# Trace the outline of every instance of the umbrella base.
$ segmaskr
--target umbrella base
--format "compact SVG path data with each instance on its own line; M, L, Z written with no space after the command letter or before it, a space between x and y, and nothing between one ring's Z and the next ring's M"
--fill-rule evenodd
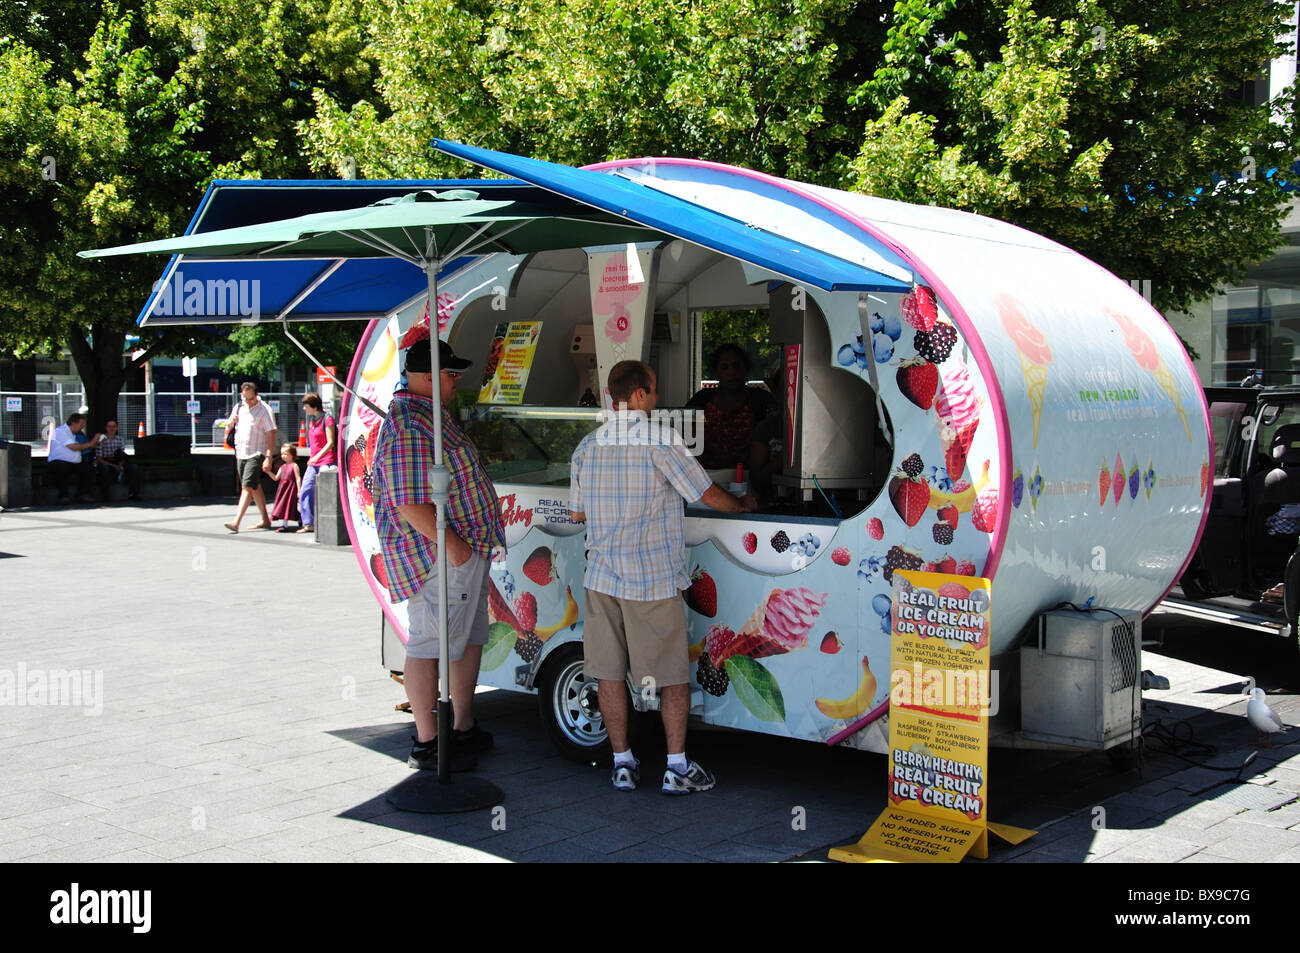
M496 785L482 778L460 775L448 783L440 782L436 772L422 771L398 784L387 793L386 800L398 810L418 813L435 814L458 813L480 810L499 804L504 800L504 792Z

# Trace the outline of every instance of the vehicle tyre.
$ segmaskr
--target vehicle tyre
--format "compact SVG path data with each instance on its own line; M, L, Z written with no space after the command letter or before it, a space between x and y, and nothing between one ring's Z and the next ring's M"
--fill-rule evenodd
M582 643L570 643L560 647L545 663L537 679L539 714L550 738L566 757L582 763L608 763L612 756L608 736L600 710L598 696L598 680L585 676Z

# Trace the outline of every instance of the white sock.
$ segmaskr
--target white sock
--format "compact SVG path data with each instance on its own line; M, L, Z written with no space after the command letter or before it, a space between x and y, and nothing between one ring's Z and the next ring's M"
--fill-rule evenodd
M614 752L614 763L615 767L624 766L633 766L637 763L630 749L622 752Z
M669 768L679 774L683 774L687 773L689 766L689 762L684 752L668 755L667 764Z

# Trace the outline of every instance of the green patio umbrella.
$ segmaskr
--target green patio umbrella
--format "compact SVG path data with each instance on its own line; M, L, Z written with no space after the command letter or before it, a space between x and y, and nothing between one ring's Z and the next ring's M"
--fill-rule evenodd
M424 271L428 279L430 316L437 314L437 276L445 263L459 257L494 253L523 254L547 250L670 240L671 236L558 196L541 193L544 202L484 200L471 190L453 189L440 192L426 190L356 209L318 213L276 221L78 253L81 257L92 258L138 254L182 254L193 260L262 260L317 259L335 262L281 311L279 318L285 323L291 310L336 268L348 259L390 257L407 261ZM451 786L449 664L439 664L439 789L431 790L414 778L410 798L390 798L402 808L432 812L470 810L498 802L502 793L495 786L474 777ZM434 386L435 460L429 477L436 509L438 554L444 554L450 479L444 463L437 335L429 335ZM449 656L446 611L446 562L440 557L437 564L438 616L441 660Z

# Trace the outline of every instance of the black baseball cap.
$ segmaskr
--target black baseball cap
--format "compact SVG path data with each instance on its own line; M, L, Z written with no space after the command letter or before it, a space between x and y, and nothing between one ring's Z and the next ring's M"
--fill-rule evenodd
M427 338L413 344L408 348L404 367L407 372L426 373L431 370L431 357ZM462 370L471 366L473 362L457 356L451 347L444 341L439 340L439 361L441 369L454 370Z

